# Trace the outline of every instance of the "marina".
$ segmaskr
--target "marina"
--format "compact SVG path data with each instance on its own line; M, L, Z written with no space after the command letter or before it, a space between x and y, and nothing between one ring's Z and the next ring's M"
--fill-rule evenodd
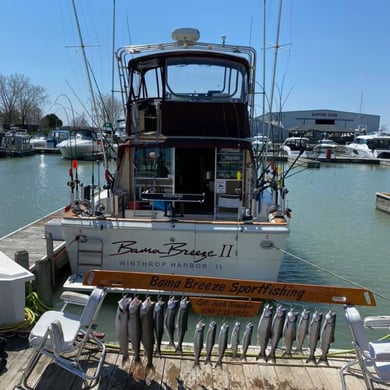
M339 368L351 358L351 339L343 322L343 312L332 306L338 315L338 323L335 336L335 341L329 357L329 367L325 365L310 365L296 357L287 359L279 357L274 364L257 361L255 357L257 353L255 346L251 347L247 363L231 359L228 350L222 369L229 374L223 376L218 368L201 365L201 371L197 372L193 370L194 358L192 348L187 337L184 357L172 356L172 351L165 344L166 356L153 360L157 370L149 373L144 366L138 368L132 363L125 367L121 367L121 356L117 348L108 348L100 386L104 388L138 386L145 388L183 388L179 386L214 388L234 388L238 386L236 378L240 378L240 387L253 388L324 388L335 389L340 385ZM289 202L295 213L292 222L294 227L288 248L290 255L285 255L279 279L283 281L326 283L323 273L312 271L303 264L298 265L291 255L308 255L314 251L316 259L329 258L332 262L343 261L343 268L348 267L348 259L352 260L350 274L355 263L359 261L358 252L372 252L373 249L362 250L357 247L353 255L344 253L340 246L338 256L315 245L319 241L305 232L305 240L300 244L299 237L304 233L302 223L303 216L298 205L303 205L307 208L315 207L315 202L310 202L309 194L320 192L328 195L324 198L342 210L343 204L336 203L342 189L338 186L339 181L344 183L347 189L353 183L357 189L366 187L368 177L373 188L380 188L388 174L388 168L368 165L334 165L330 163L312 171L307 169L291 178L296 191L301 188L299 204L294 202L294 196ZM42 220L17 230L14 234L7 234L0 242L3 251L7 251L9 257L13 258L16 251L30 250L32 263L46 255L46 241L42 225L52 218L58 217L58 213L50 214ZM20 376L23 365L31 356L33 350L27 348L26 341L16 337L10 339L7 347L8 359L7 370L0 377L0 383L15 385ZM80 387L80 380L52 364L43 356L38 366L42 368L33 372L29 383L35 383L38 389L54 385L54 378L59 376L69 378L69 389ZM379 230L365 231L375 248L376 255L373 261L386 255L387 249L371 240L375 237L382 243L386 229L385 214L375 212L375 203L373 199L371 207L366 207L366 212L358 216L366 219L369 213L379 222ZM362 308L362 312L368 315L386 314L388 305L380 296L386 296L385 285L378 287L376 272L372 273L373 283L369 283L371 273L366 271L364 279L361 273L350 278L366 286L371 286L379 295L377 308ZM98 330L106 333L106 340L109 346L116 341L114 335L109 332L115 316L116 299L106 297L107 307L103 307L98 322ZM59 171L53 163L59 158L49 155L31 157L41 169ZM329 230L323 230L316 224L305 228L314 233L316 228L316 236L337 241L337 234L341 235L340 231L330 234ZM363 379L356 370L355 375L346 375L347 388L365 388ZM321 183L331 183L333 187L340 190L334 194L322 187ZM333 211L324 203L324 209L331 213L332 219L337 218L339 209ZM369 204L368 199L360 198L351 199L358 208L360 201ZM195 329L194 324L190 323L188 333L190 339ZM303 190L303 183L313 189L309 192ZM68 165L61 162L60 169L66 171ZM92 359L91 352L86 351L84 357ZM344 237L344 239L356 242L355 238ZM371 268L373 272L380 264ZM33 249L36 244L41 248ZM200 318L192 313L191 317ZM373 220L369 224L372 229ZM14 375L16 369L19 376ZM47 161L42 165L42 159Z
M268 137L258 138L257 150L252 137L259 131L255 110L257 53L254 47L227 43L225 34L219 42L204 42L196 28L174 28L170 41L124 46L115 52L125 126L123 135L108 155L101 131L86 140L81 132L57 145L61 158L38 148L20 161L4 159L0 168L1 177L14 178L2 188L5 207L0 210L0 279L3 299L0 303L0 388L73 390L82 388L177 389L383 389L390 380L390 343L387 339L390 326L387 265L389 225L381 189L389 183L388 139L373 146L369 155L359 154L357 159L327 139L314 155L309 140L301 137L288 137L278 150L268 150ZM72 2L93 105L92 123L97 112L94 91L74 1ZM274 73L271 83L270 114L276 81ZM275 70L279 43L277 38L274 61ZM113 130L112 124L106 121L103 127ZM263 100L263 137L265 106Z

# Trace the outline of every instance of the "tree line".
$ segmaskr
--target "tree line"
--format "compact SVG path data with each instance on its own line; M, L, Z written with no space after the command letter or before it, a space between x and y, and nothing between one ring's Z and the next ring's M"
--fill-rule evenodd
M55 113L50 113L43 116L43 107L48 104L49 100L47 91L44 87L32 84L27 76L15 73L8 76L0 74L0 124L4 129L8 129L12 126L17 126L25 128L31 128L48 129L62 127L63 123ZM72 127L98 127L107 122L113 123L114 127L117 120L123 118L123 111L119 100L113 99L111 95L100 95L95 97L98 103L96 108L98 112L93 115L77 115L73 112L67 114L68 107L63 107L68 120L68 125Z

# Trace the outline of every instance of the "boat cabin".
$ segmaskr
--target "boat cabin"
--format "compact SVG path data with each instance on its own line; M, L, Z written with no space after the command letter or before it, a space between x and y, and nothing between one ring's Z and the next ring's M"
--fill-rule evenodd
M159 207L159 202L163 203L164 212L172 208L175 214L191 213L216 215L220 198L226 197L226 205L236 209L250 207L250 196L255 185L253 181L255 165L250 136L250 119L253 106L253 53L240 53L239 48L224 47L227 53L194 44L187 50L170 50L147 53L124 62L122 79L126 81L123 86L125 90L127 116L126 125L127 141L119 147L118 172L116 187L126 191L129 205L138 208L150 207L148 200L153 199L153 207Z

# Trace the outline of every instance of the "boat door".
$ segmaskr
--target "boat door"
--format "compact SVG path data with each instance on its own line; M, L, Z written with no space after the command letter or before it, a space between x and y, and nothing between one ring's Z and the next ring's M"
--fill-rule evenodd
M213 183L214 177L215 149L199 149L177 148L175 158L175 192L185 194L205 194L205 199L204 203L182 203L182 209L176 212L191 213L213 213L214 196L213 191L214 187Z

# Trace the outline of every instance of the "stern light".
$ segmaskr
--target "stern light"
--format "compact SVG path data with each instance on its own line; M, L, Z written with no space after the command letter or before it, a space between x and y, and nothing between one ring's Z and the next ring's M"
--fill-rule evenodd
M177 28L172 31L172 38L179 44L193 44L195 43L199 40L200 36L200 31L194 28Z

